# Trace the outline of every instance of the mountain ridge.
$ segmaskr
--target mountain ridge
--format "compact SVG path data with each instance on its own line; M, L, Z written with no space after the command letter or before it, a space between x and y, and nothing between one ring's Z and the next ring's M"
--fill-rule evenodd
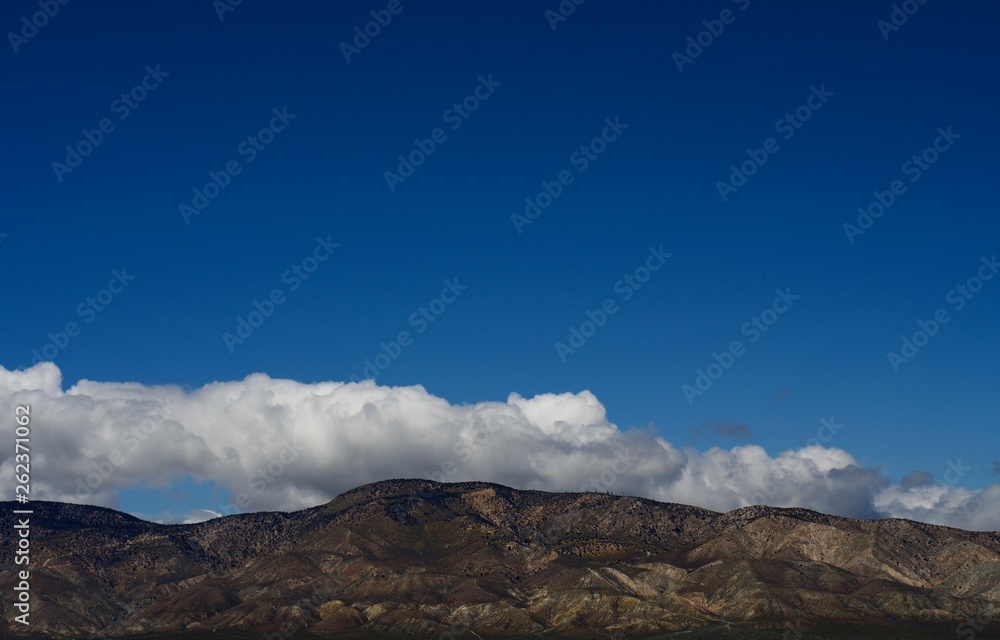
M344 492L327 503L301 511L238 514L193 524L157 524L102 507L38 501L32 503L32 630L41 637L133 637L157 633L274 633L284 626L316 636L395 633L408 637L437 637L460 629L486 637L619 635L636 637L672 633L782 632L803 625L813 629L841 627L952 635L962 623L1000 618L1000 532L974 532L900 519L872 520L831 516L806 509L750 506L722 513L687 505L598 493L562 493L520 490L488 482L441 483L413 478L369 483ZM0 551L0 584L10 592L15 582L11 528L5 526ZM6 634L24 636L24 631L8 611ZM4 517L19 505L4 502Z

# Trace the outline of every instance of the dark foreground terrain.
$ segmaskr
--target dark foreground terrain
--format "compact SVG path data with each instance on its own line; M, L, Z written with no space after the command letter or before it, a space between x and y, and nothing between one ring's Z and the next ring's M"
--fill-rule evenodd
M34 501L31 523L31 633L15 622L10 604L15 582L10 502L1 504L0 577L4 615L0 638L142 638L151 640L245 638L473 638L506 637L746 639L767 638L847 639L1000 638L1000 532L970 532L900 520L852 520L804 510L749 507L722 514L688 506L599 494L563 494L516 490L487 483L442 484L419 480L394 480L367 485L341 495L326 505L298 512L237 515L193 525L159 526L109 509Z

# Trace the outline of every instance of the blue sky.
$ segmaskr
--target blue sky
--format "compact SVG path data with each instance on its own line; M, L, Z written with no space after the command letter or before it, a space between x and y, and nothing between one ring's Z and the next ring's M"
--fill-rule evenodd
M970 467L958 484L975 490L996 482L1000 282L985 282L959 306L954 292L1000 251L994 191L997 147L996 6L927 1L893 31L878 26L893 13L892 3L585 2L551 28L556 1L456 3L444 8L403 0L389 23L347 62L343 46L388 3L303 3L277 6L248 0L219 16L211 1L158 4L115 2L66 4L34 35L0 55L7 96L2 134L6 190L0 250L5 308L0 364L10 370L34 364L33 349L59 366L66 388L81 379L194 388L259 372L308 383L365 377L366 360L398 352L377 379L379 385L418 385L456 405L548 393L592 391L620 429L649 427L680 448L759 444L771 453L804 446L827 417L845 425L830 443L895 480L919 468L941 481L953 460ZM146 513L209 507L223 489L183 479L175 489L122 488L121 506ZM887 356L943 308L949 320L908 362L894 367ZM722 375L690 403L684 390L736 340L743 348ZM844 227L899 180L892 205L852 242ZM556 349L610 298L616 310L574 353ZM756 341L744 326L774 304L779 290L798 297ZM386 173L430 138L435 149L403 182L387 185ZM4 32L20 32L39 4L18 0L0 10ZM244 342L225 341L240 326L274 292L281 301ZM95 141L102 122L109 131L72 172L53 167L88 135ZM529 225L511 220L545 189L560 193ZM212 177L227 183L198 215L183 215ZM754 174L723 198L718 184L749 160ZM721 30L678 71L677 57L710 28ZM625 282L661 253L670 253L638 288ZM73 321L80 334L44 350ZM392 346L406 330L409 344Z

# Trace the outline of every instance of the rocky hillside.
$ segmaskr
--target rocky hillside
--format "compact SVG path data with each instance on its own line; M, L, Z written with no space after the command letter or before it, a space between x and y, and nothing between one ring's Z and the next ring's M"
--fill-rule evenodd
M664 635L684 631L683 638L824 638L828 637L985 639L1000 637L1000 533L964 531L900 520L853 520L797 509L749 507L722 514L688 506L593 493L569 494L521 491L486 483L442 484L419 480L393 480L356 488L319 507L299 512L236 515L194 525L156 525L104 508L42 502L32 503L31 536L32 632L40 637L242 637L284 631L286 637L380 637L453 638L534 636L616 638ZM28 635L10 607L15 579L12 503L2 503L4 522L0 544L0 585L4 593L4 637Z

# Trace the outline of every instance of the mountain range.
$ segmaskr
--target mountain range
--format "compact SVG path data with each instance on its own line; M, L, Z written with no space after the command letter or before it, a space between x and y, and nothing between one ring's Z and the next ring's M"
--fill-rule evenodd
M0 535L0 585L5 595L2 637L39 638L342 638L392 637L450 639L479 637L654 638L950 638L957 640L1000 638L1000 532L972 532L898 519L862 520L826 515L805 509L750 506L723 514L691 506L609 494L526 491L483 482L445 484L422 480L388 480L358 487L323 505L301 511L239 514L188 525L160 525L101 507L50 502L30 503L31 626L17 624L11 604L22 566L14 565L17 534L11 513L24 505L1 503L5 524Z

